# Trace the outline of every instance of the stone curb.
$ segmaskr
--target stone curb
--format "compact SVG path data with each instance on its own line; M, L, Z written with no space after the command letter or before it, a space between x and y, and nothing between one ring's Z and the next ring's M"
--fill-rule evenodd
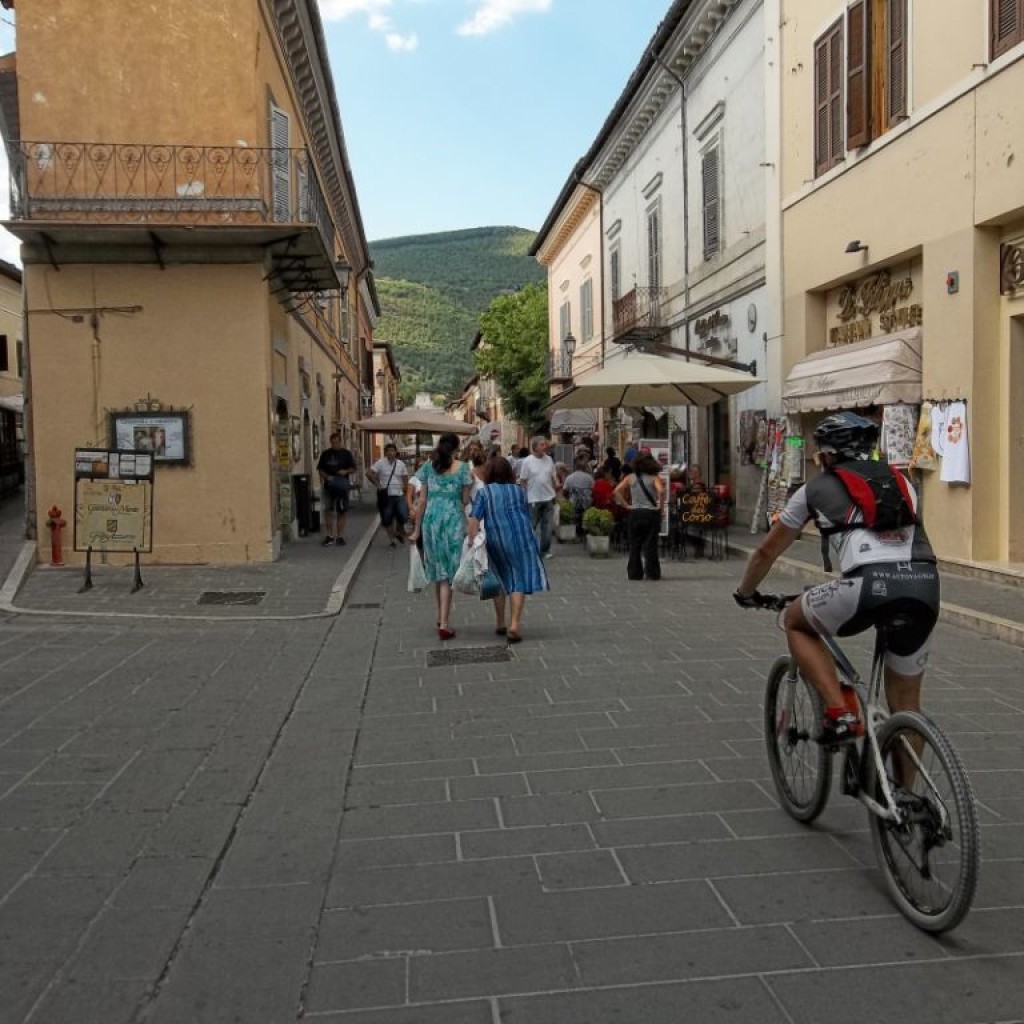
M194 615L148 612L95 611L23 608L16 605L14 600L35 561L35 542L26 541L15 563L0 589L0 613L46 617L79 617L135 620L142 619L227 623L312 620L337 616L341 611L353 580L379 528L379 520L374 517L355 547L350 557L332 586L323 611L290 615L234 615L230 616Z

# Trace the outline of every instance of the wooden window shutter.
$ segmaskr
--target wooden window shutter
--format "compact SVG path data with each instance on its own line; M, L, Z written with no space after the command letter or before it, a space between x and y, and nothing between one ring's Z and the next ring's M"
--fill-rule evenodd
M648 250L648 288L657 289L661 287L661 233L660 208L656 207L648 211L647 222Z
M870 108L871 90L870 86L871 76L870 62L871 40L871 27L870 6L867 0L858 0L847 11L849 39L846 80L847 92L847 123L846 146L851 149L858 148L870 142L872 137Z
M990 0L991 4L990 18L991 22L991 42L992 58L998 57L1024 39L1024 0Z
M842 109L841 103L842 91L841 75L843 38L841 19L815 42L814 52L815 74L815 174L820 174L829 169L843 158Z
M270 113L271 170L273 218L274 222L287 222L291 220L291 176L289 144L290 138L289 116L285 111L271 103Z
M888 66L887 82L888 86L887 107L887 120L890 125L907 115L907 55L908 49L907 0L888 0Z
M717 145L705 151L702 157L703 204L704 256L706 260L720 252L720 199L719 176L719 150Z
M8 339L6 334L0 334L0 371L9 371Z

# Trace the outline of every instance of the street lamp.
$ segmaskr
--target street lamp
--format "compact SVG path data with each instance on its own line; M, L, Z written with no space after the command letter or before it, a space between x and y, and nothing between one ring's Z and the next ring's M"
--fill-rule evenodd
M383 389L385 381L385 372L381 367L376 373L375 377L377 385L379 389Z
M562 342L563 350L571 362L575 351L577 343L571 331L567 333Z

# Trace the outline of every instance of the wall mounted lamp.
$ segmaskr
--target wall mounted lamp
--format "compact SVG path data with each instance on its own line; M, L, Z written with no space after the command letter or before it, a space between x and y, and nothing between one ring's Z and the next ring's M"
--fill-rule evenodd
M863 243L859 239L848 241L845 250L845 252L849 254L861 252L866 252L868 249L868 245Z
M570 360L573 358L577 343L575 338L570 330L563 339L562 344L563 350Z

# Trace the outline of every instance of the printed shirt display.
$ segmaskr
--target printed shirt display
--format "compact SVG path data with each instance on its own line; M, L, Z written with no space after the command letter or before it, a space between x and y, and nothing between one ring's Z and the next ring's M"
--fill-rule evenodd
M943 482L966 484L970 483L970 462L969 455L966 402L960 401L953 401L946 408L943 428L944 436L940 477Z

